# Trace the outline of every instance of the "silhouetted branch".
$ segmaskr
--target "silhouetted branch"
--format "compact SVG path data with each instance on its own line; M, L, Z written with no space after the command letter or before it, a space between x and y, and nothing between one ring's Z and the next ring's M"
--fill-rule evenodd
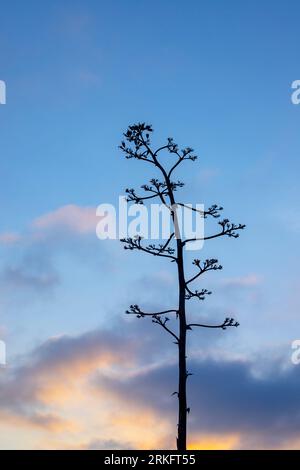
M169 244L173 238L174 236L174 231L170 236L168 240L166 242L162 247L162 251L165 251L167 248Z
M159 254L163 253L167 253L171 255L174 254L175 250L174 248L169 247L165 248L165 246L167 246L170 241L170 238L167 243L165 245L161 244L160 244L156 246L155 244L151 244L146 247L146 249L155 253Z
M162 150L169 149L167 150L171 153L175 153L178 152L178 145L174 142L173 138L169 137L167 140L168 143L165 145L159 148L155 151L155 155L157 156Z
M180 235L180 220L177 213L178 207L188 208L193 211L198 213L204 218L211 217L216 219L220 217L220 212L224 209L216 204L211 206L206 210L200 210L182 203L177 203L175 197L177 189L182 187L184 183L178 180L172 181L171 178L174 172L182 162L189 160L193 161L197 158L190 147L181 150L172 138L168 138L165 144L155 150L151 146L150 136L153 131L152 126L141 123L129 126L124 135L124 140L120 146L127 159L136 159L150 163L161 173L161 182L158 178L150 180L150 184L146 184L141 187L145 194L139 194L133 189L126 189L127 201L142 204L146 201L151 201L156 198L160 199L161 203L169 209L174 231L163 244L143 246L141 236L121 239L125 249L140 250L153 255L168 258L177 264L178 284L179 297L178 302L178 309L173 309L157 312L143 312L138 305L131 305L126 313L142 318L147 316L152 318L152 322L158 324L172 336L178 346L178 390L174 393L178 398L178 426L177 449L181 451L186 451L187 421L187 415L190 411L187 402L186 386L187 378L190 374L186 368L187 352L186 345L187 331L195 327L219 329L225 329L229 327L236 327L240 324L232 318L226 318L223 323L216 325L193 323L187 324L186 301L193 298L204 300L206 296L212 293L206 289L198 290L190 290L190 284L207 271L222 269L216 259L207 259L202 263L197 259L192 263L198 268L198 272L185 282L184 255L183 248L189 242L200 240L208 240L223 236L237 238L240 230L244 229L246 225L230 223L228 219L218 221L222 231L215 234L201 238L192 238L182 241ZM168 314L175 314L179 322L177 335L168 325ZM162 164L161 153L170 153L168 167ZM173 238L177 239L172 244L175 248L170 245Z
M134 148L128 147L124 140L119 147L125 154L127 159L133 158L155 164L152 158L148 156L152 157L152 153L149 148L150 140L150 132L154 132L151 126L144 123L140 123L129 127L124 135L126 140L134 145ZM144 135L142 134L145 133L145 137L144 141L140 138Z
M214 235L209 236L201 238L197 238L197 237L189 239L184 240L183 243L183 247L186 243L196 241L203 241L213 239L218 237L225 236L236 238L240 237L239 236L239 234L235 232L238 230L242 230L247 226L243 224L241 224L237 225L232 223L230 223L228 219L224 219L223 221L218 222L218 224L222 226L222 231Z
M162 183L155 179L153 179L149 182L153 184L156 189L154 190L152 186L146 185L146 184L141 186L142 190L143 188L145 192L151 192L159 197L163 205L165 205L169 210L170 208L165 199L164 196L168 196L169 194L169 192L167 188L165 187L164 183ZM160 190L161 187L164 187L163 191Z
M187 285L185 287L187 292L185 294L185 299L188 300L195 297L199 299L200 300L205 300L206 295L211 295L212 293L213 292L206 290L208 289L203 289L200 291L197 290L193 291L190 290Z
M223 210L223 207L219 206L215 204L210 207L209 208L209 209L205 211L201 211L200 209L197 209L185 204L181 203L177 203L177 205L184 207L200 214L204 217L202 218L207 218L209 215L215 218L219 218L220 216L219 212Z
M176 162L171 168L168 173L168 175L169 179L175 169L184 161L187 160L195 161L197 158L197 156L196 155L192 155L193 149L189 147L186 148L180 151L178 151L178 147L176 146L173 151L170 152L176 154L178 158Z
M132 305L129 306L130 310L126 310L126 314L130 314L138 316L136 317L138 318L142 318L146 316L155 317L166 314L173 313L178 314L178 310L172 309L159 312L152 312L154 313L147 312L147 313L141 310L139 306L136 304Z
M157 158L161 151L166 150L171 154L177 155L177 160L168 172L164 174L169 180L171 175L180 163L187 160L195 161L198 157L192 154L193 149L189 147L179 150L178 145L174 142L172 138L168 138L167 144L160 147L155 151L152 150L150 146L150 135L153 131L152 126L141 123L135 125L129 126L127 130L123 135L128 142L133 144L133 148L126 145L125 141L122 141L119 147L125 154L127 159L131 159L133 158L151 163L161 169L161 166Z
M134 189L128 189L128 187L125 191L128 195L126 199L127 202L133 202L137 204L143 204L144 201L147 200L159 197L159 195L157 192L150 196L138 196L135 191Z
M222 324L216 325L195 324L191 324L187 325L187 329L191 330L193 326L194 327L211 328L215 329L218 328L225 330L226 330L227 327L238 327L239 325L238 321L237 323L233 318L226 318Z

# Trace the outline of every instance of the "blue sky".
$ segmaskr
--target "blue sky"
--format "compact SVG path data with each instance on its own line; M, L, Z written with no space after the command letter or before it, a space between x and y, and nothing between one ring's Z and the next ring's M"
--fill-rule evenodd
M78 337L88 331L113 325L117 329L128 303L138 300L157 306L174 299L172 268L124 252L118 242L100 242L95 237L93 216L96 205L105 202L115 203L126 187L138 186L154 176L141 165L124 159L117 148L123 131L133 122L146 121L154 126L156 143L172 135L181 146L191 145L199 157L197 163L185 167L181 177L187 185L183 192L186 201L208 205L216 202L225 207L224 214L235 222L247 223L247 228L239 240L222 240L205 247L205 257L218 257L225 270L206 280L206 287L213 287L214 292L202 314L219 318L229 310L241 321L240 329L225 335L200 333L202 348L196 340L191 346L196 352L254 361L258 370L283 363L290 368L291 341L297 339L299 303L298 242L300 228L298 198L300 106L291 104L291 83L300 77L297 53L300 7L298 2L256 1L246 4L239 1L113 1L30 1L1 2L0 77L7 85L7 104L0 107L1 145L0 294L0 333L6 341L10 367L14 368L49 338L67 335ZM34 434L26 447L37 446L40 438ZM3 445L20 445L11 435ZM47 445L55 447L54 439L47 437ZM162 293L157 278L165 285ZM166 348L166 355L172 357L172 352Z

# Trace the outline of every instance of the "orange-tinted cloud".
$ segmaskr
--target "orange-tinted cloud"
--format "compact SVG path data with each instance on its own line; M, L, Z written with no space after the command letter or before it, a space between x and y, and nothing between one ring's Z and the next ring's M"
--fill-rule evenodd
M236 449L239 443L240 437L238 434L234 435L227 434L213 435L199 435L195 434L197 435L192 435L188 447L189 450L229 450Z
M99 369L104 370L122 362L123 367L129 366L132 359L132 348L130 342L117 335L107 331L96 330L76 337L62 336L50 339L28 355L21 365L14 369L2 369L0 377L0 412L9 426L15 422L30 426L44 428L53 432L59 432L65 429L73 429L72 419L65 416L65 405L76 408L86 401L87 407L89 401L85 396L83 388L90 374Z

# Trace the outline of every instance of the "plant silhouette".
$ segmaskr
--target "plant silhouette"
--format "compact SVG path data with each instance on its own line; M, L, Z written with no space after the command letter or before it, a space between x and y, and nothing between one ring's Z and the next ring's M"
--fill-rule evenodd
M184 185L181 181L173 180L174 173L183 162L189 161L194 162L197 158L190 147L181 150L172 138L168 138L165 144L154 150L150 138L153 131L152 126L144 123L139 123L128 127L120 146L127 159L134 159L148 164L158 170L161 179L151 179L149 184L141 185L142 194L138 195L135 189L126 189L127 201L139 204L157 199L169 209L172 222L173 231L164 244L143 244L143 237L125 238L120 241L124 243L124 248L130 250L138 250L154 256L165 258L176 264L178 284L178 304L176 308L157 312L145 312L136 304L131 305L126 313L141 318L150 317L154 323L162 327L173 339L178 348L178 390L174 393L178 398L178 425L177 448L180 452L186 450L187 442L187 416L190 412L187 402L186 380L190 374L187 369L187 333L196 327L219 329L225 330L229 327L236 327L240 325L233 318L227 317L221 324L188 323L186 309L186 302L192 299L204 300L211 292L205 289L199 290L192 289L192 284L206 272L223 269L216 259L207 259L203 261L196 259L192 262L197 272L189 279L185 278L184 249L186 245L198 240L209 240L221 237L237 238L240 231L246 227L242 224L233 224L227 219L220 220L220 214L223 208L215 204L200 213L202 217L216 219L219 230L213 234L199 238L181 239L178 216L176 207L184 207L199 212L201 211L176 200L176 191ZM175 332L169 325L171 314L178 322L178 327ZM163 164L161 158L167 153L172 159L171 163Z

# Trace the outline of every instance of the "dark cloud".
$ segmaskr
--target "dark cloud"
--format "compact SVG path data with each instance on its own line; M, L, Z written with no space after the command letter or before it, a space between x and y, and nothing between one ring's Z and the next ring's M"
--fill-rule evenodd
M52 415L51 410L52 403L48 391L61 390L70 392L75 381L92 373L99 367L104 368L113 364L117 364L131 360L136 345L134 341L119 334L103 330L95 330L75 337L65 335L60 337L50 339L35 349L27 356L22 358L22 364L13 368L2 369L0 377L0 413L8 413L39 426L52 428L54 424L59 424L59 417ZM126 350L126 357L123 355Z
M54 288L55 286L59 284L59 279L58 275L54 272L40 272L28 271L26 267L20 266L16 267L9 267L5 268L2 274L1 279L4 284L10 287L19 289L23 288L27 289L28 288L40 291L42 291Z
M2 270L0 274L0 287L7 289L9 293L13 292L15 296L23 292L36 292L40 293L52 291L56 286L60 284L60 278L47 252L39 250L31 250L26 253L20 253L16 260L11 260Z
M285 371L279 371L263 378L255 376L252 372L253 364L242 362L219 362L211 360L206 360L199 362L191 361L189 368L194 374L189 381L189 405L192 411L189 419L191 431L195 433L239 433L243 439L244 446L264 447L284 445L289 439L300 438L300 410L299 399L300 379L299 370L295 367ZM176 365L165 365L147 370L132 377L117 380L104 376L98 376L94 381L94 386L107 389L127 401L142 407L152 407L159 415L168 414L176 423L176 404L170 393L176 390L177 374Z

